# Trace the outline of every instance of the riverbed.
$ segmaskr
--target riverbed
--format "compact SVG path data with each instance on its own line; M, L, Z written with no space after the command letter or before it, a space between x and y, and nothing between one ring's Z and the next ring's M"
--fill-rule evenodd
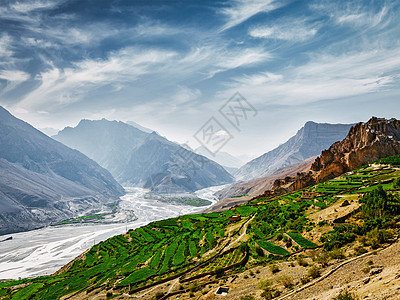
M115 220L114 224L73 224L58 226L51 226L27 232L11 234L13 239L0 243L0 279L14 279L32 277L52 274L80 254L92 246L113 236L124 233L128 230L140 227L154 221L197 212L210 206L197 207L163 202L157 200L145 198L146 190L141 188L126 187L126 195L121 198L119 211L133 211L137 219L133 221L124 223L123 214L119 214L120 218ZM200 198L208 200L213 204L217 202L214 193L225 186L218 186L201 190L194 193Z

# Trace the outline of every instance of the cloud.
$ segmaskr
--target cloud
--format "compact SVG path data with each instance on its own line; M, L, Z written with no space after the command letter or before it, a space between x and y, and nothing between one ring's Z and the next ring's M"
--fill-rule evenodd
M176 53L171 51L151 50L146 51L135 48L126 48L119 51L111 53L107 59L100 60L87 59L74 64L74 67L61 69L56 67L50 62L47 63L52 67L48 70L40 73L35 79L40 82L40 86L28 94L17 106L40 108L47 105L54 106L63 105L78 101L90 91L97 88L115 84L119 85L122 83L132 82L144 75L149 73L176 55Z
M185 86L178 86L178 90L175 95L172 96L171 99L174 105L180 105L194 101L199 98L202 94L200 90L198 89L191 89Z
M6 81L5 88L1 88L0 95L3 95L7 93L15 88L21 83L29 79L30 75L27 73L22 71L16 70L0 70L0 80L4 80Z
M22 71L0 70L0 79L1 79L12 82L22 82L29 79L30 77L31 76L27 73Z
M10 8L20 13L26 13L24 14L40 9L45 9L52 8L58 4L56 1L48 1L50 0L45 1L41 1L37 0L39 1L19 1L11 5Z
M378 6L365 3L367 2L357 1L351 2L321 2L323 3L318 2L310 5L310 7L313 11L323 15L329 16L332 21L336 24L334 25L353 27L368 29L382 29L391 23L392 20L397 18L397 14L393 14L394 10L395 2L384 1Z
M2 34L4 35L0 36L0 57L8 57L13 55L13 51L10 49L10 45L12 40L10 36L7 34Z
M400 70L400 57L396 48L391 50L371 51L338 56L328 55L320 55L313 58L310 62L298 67L290 67L277 74L267 72L244 76L235 79L236 82L227 84L229 88L220 94L220 98L225 98L234 92L238 91L254 101L264 104L298 105L331 99L336 99L365 94L390 89L399 84L400 80L398 74Z
M226 17L226 22L224 26L219 31L223 31L240 24L247 20L253 16L261 12L266 12L271 11L276 9L281 6L273 0L234 0L232 6L222 9L221 13Z
M256 38L264 38L281 40L294 41L304 41L308 39L313 38L318 31L320 24L308 24L305 20L297 19L295 20L288 20L280 21L279 25L267 26L262 26L254 27L249 30L249 36Z

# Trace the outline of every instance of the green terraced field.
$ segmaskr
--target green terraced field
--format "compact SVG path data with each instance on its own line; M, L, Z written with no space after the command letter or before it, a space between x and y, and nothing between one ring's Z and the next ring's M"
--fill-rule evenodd
M295 232L288 232L287 234L299 245L302 247L309 248L313 248L318 246L318 245L310 241L305 238L300 234Z
M287 250L268 241L263 241L260 240L256 241L258 245L269 252L273 254L285 256L291 254Z
M130 284L133 289L183 272L194 265L203 263L242 233L239 229L249 220L254 217L247 227L247 247L253 261L261 263L268 262L274 254L283 260L290 252L274 243L277 236L287 233L300 247L315 248L316 244L306 239L301 235L311 226L307 217L310 211L315 211L314 205L323 208L336 202L334 195L344 195L360 192L364 193L373 190L379 180L387 180L400 175L392 170L374 170L367 168L307 189L309 191L323 192L325 196L317 196L317 202L301 199L302 191L273 197L259 197L249 203L221 213L201 214L190 215L154 222L135 230L130 230L124 235L115 236L92 247L82 258L75 261L58 275L0 283L0 298L10 294L12 299L54 299L100 287L111 291L113 286L121 287L124 293L129 292L126 286ZM220 269L240 261L244 256L244 252L236 250L203 265L194 274ZM242 215L242 222L230 225L228 218L233 215ZM260 257L257 252L259 246L272 254ZM8 288L23 283L27 283L26 287L14 289ZM384 183L384 189L394 188L393 183Z

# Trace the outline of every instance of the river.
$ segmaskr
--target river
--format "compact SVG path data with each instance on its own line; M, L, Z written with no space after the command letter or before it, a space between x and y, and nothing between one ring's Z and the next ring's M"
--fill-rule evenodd
M121 198L120 211L133 211L138 220L127 223L121 223L124 214L120 214L121 218L118 223L110 224L76 224L57 226L51 226L27 232L16 233L11 235L13 239L0 243L0 279L14 279L50 275L92 246L115 235L124 233L128 230L143 226L153 221L174 217L179 215L188 214L203 210L209 206L197 207L172 204L152 199L147 199L143 196L148 192L141 188L132 188L126 188L127 194ZM225 186L218 186L196 191L196 196L211 201L213 205L217 200L213 194Z

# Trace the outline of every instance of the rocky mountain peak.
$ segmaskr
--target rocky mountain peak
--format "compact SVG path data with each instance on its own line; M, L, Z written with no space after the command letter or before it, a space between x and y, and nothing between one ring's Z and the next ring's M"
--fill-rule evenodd
M388 120L383 118L372 117L368 122L361 122L353 126L344 140L335 143L327 150L323 151L321 155L317 158L311 168L314 171L319 171L320 173L317 181L322 181L329 177L340 175L341 173L356 169L375 160L400 153L400 121L395 119Z

